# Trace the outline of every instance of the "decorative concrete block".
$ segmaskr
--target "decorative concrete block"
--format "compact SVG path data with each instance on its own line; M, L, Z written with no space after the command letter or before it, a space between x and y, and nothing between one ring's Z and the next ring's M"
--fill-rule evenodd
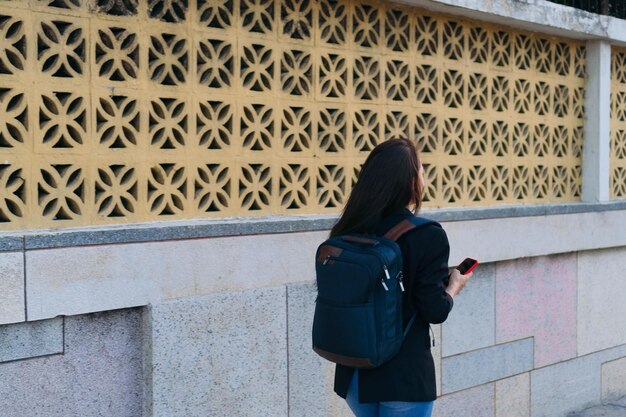
M27 291L29 319L40 319L54 317L61 314L68 315L145 305L166 300L218 292L237 291L261 287L282 285L293 281L314 280L313 255L317 246L327 236L326 232L301 233L265 235L98 246L76 247L31 251L27 252Z
M602 383L601 385L602 389L602 401L608 401L615 400L626 396L626 357L602 364Z
M167 302L151 306L149 327L151 344L152 397L147 400L152 404L153 417L258 416L288 416L287 337L286 314L286 290L284 286L233 293L222 293Z
M535 341L535 367L539 367L576 357L576 254L566 254L556 256L521 259L499 263L496 267L496 337L497 343L533 336Z
M444 357L493 345L495 341L495 264L481 264L476 270L468 285L455 299L454 307L449 316L442 326L442 353Z
M488 384L455 393L442 396L436 401L434 406L433 417L494 417L494 383Z
M20 322L25 320L24 281L24 256L22 252L7 252L5 253L0 253L0 324L4 324Z
M533 342L531 338L494 346L442 359L442 393L447 393L458 391L475 386L529 371L533 368Z
M626 331L617 331L624 328L624 317L626 317L626 280L622 279L626 266L626 247L619 248L584 252L578 254L578 354L581 355L616 346L626 343Z
M41 356L63 353L63 318L57 318L43 321L29 322L0 326L0 362L31 358Z
M495 417L530 417L530 373L525 373L516 376L496 381L495 386L495 406L496 408Z
M312 283L289 285L287 294L289 379L289 416L308 417L353 417L352 413L343 399L336 395L333 390L335 365L319 357L312 349L311 332L315 305L316 289Z
M19 416L60 417L133 417L142 416L144 379L142 360L142 311L134 309L70 317L65 318L65 347L63 355L54 355L4 363L0 364L0 415L10 417Z

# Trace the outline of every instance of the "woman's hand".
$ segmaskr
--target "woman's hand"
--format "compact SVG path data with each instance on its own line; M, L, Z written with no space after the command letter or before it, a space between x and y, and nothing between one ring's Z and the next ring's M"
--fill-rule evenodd
M461 292L473 274L473 271L466 275L462 275L459 270L453 269L449 277L449 282L447 288L446 286L446 291L450 296L454 298L457 294Z

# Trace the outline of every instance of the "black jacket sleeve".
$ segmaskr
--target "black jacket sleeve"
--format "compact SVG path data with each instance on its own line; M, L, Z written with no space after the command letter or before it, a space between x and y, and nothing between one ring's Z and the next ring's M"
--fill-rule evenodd
M448 276L449 243L445 231L436 225L428 225L406 234L405 253L402 257L408 261L407 268L410 279L409 284L409 294L418 318L425 322L435 324L444 322L453 306L453 299L445 291L444 281Z

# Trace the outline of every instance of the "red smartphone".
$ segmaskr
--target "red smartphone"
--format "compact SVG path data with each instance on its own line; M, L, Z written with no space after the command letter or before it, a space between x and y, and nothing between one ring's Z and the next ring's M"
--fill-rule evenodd
M456 269L459 270L462 275L465 275L469 273L479 264L477 260L471 258L467 258L457 266Z

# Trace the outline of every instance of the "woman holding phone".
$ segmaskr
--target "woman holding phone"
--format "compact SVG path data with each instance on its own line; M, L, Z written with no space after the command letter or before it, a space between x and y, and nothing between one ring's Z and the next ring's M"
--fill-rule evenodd
M403 294L403 323L405 327L414 313L416 318L407 335L398 354L379 367L371 369L357 369L341 365L336 366L334 391L345 399L356 417L431 417L436 394L435 369L430 349L432 344L429 332L430 324L441 323L445 321L453 305L453 299L465 286L472 273L463 275L455 268L450 274L448 268L449 246L445 230L434 224L409 231L397 240L403 259L403 270L406 290ZM407 139L393 139L384 142L375 147L366 160L339 220L331 231L331 237L351 233L373 233L381 235L408 216L413 216L418 212L425 183L423 169L415 144Z

